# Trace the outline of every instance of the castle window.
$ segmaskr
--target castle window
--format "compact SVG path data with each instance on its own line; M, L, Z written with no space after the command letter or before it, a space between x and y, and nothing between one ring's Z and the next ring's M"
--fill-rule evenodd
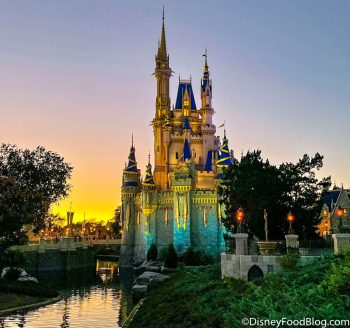
M178 159L179 158L178 153L177 151L176 153L175 156L176 154L176 159Z
M188 107L189 105L189 100L184 100L183 104L185 106L183 107Z

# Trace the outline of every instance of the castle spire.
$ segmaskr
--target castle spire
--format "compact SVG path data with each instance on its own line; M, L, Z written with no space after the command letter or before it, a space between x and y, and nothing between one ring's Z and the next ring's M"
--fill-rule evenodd
M146 174L145 178L142 183L143 186L146 187L155 187L155 185L152 172L152 166L150 162L150 154L149 152L148 159L148 163L146 167Z
M160 43L158 47L158 52L157 59L167 61L168 57L167 53L166 44L165 25L164 20L165 22L164 9L164 5L163 8L162 19L162 23L161 38Z
M226 137L226 130L225 133L223 140L223 143L220 149L220 154L219 158L217 162L217 167L225 167L233 164L231 153L229 149L228 143L228 139Z
M205 57L204 72L204 73L207 72L209 73L208 69L207 58L207 50L205 47L205 54L203 56Z
M208 56L207 49L205 49L205 53L202 55L206 58L205 59L203 70L203 76L201 82L201 92L202 104L202 108L208 107L211 108L212 90L212 83L211 83L209 70L208 63L208 59L207 61Z
M135 154L135 148L133 142L133 134L132 137L132 143L130 149L130 153L128 159L128 163L126 167L124 168L124 172L138 172L136 159Z

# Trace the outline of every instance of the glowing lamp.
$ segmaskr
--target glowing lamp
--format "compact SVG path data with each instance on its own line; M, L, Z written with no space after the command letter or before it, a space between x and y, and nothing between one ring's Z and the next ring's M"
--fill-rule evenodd
M336 211L336 212L339 217L344 216L345 212L345 210L339 206Z
M287 219L290 224L294 222L295 221L295 217L290 211L287 216Z
M239 208L236 213L236 219L240 224L244 219L244 212L242 208Z

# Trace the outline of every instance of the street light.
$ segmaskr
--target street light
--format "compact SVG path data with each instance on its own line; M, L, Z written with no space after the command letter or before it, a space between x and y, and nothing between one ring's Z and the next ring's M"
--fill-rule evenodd
M294 234L294 229L293 231L292 225L295 220L295 217L292 212L289 212L287 216L287 219L289 223L289 227L288 234Z
M345 214L345 212L344 208L340 207L342 206L337 206L339 207L337 208L336 213L339 219L339 229L340 233L342 229L342 218Z
M236 219L238 223L238 225L237 232L241 232L241 226L242 222L244 219L244 212L242 208L241 207L237 210L236 215Z

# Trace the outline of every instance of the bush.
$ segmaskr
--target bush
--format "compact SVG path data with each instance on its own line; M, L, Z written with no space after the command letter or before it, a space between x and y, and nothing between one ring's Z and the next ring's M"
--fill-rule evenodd
M1 255L0 260L0 267L1 269L5 267L24 267L27 261L27 259L24 253L17 250L14 250L8 249Z
M174 244L169 244L167 250L165 254L164 261L164 266L168 268L176 268L178 264L178 257L175 249L173 245Z
M344 254L344 258L339 261L334 261L330 269L325 276L324 280L322 281L321 285L329 294L336 295L350 295L350 258L348 254Z
M161 248L159 253L158 254L158 258L156 258L160 261L164 261L166 253L167 253L167 248Z
M282 268L286 270L292 270L292 271L297 269L299 260L300 258L300 254L298 253L292 252L294 253L289 253L285 255L278 257L278 260Z
M189 247L186 251L181 258L181 260L186 264L184 265L193 266L204 265L213 264L213 258L210 256L205 254L198 251L194 251L193 247Z
M182 259L185 264L186 265L190 266L194 266L201 265L200 253L195 251L194 251L192 247L189 247L184 254L183 253Z
M9 281L15 281L20 277L21 271L19 268L11 267L10 267L4 276L4 280L5 279Z
M155 243L152 243L150 247L147 252L147 260L150 261L156 261L158 256L158 252L157 247Z

